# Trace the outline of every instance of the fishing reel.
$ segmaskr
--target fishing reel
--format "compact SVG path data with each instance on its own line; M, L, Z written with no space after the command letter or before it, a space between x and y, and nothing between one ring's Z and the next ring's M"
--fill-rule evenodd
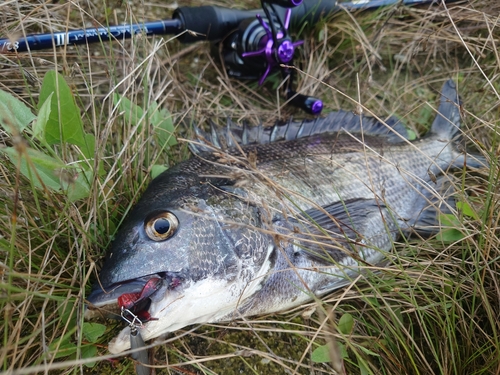
M293 89L294 72L292 68L295 49L303 44L303 40L293 41L289 32L292 8L301 4L303 0L263 0L261 3L264 14L256 14L254 18L247 18L240 22L237 29L222 41L221 56L229 76L240 79L251 80L258 80L259 85L263 84L266 79L272 72L281 71L285 84L284 94L291 104L313 115L319 115L323 108L323 102L315 97L299 94Z

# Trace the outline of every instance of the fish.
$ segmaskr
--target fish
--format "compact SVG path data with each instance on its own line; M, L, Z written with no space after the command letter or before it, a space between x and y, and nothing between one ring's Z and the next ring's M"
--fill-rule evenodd
M197 140L190 142L192 157L172 167L152 181L121 227L107 252L104 263L87 301L86 318L124 306L131 317L141 320L140 333L147 341L194 324L230 321L237 318L284 311L348 285L370 268L383 263L394 247L394 242L413 233L432 235L440 231L439 215L454 211L452 170L483 167L486 162L482 156L464 151L460 127L460 101L455 83L451 80L444 84L435 118L428 134L410 142L407 130L399 120L392 117L385 121L348 111L333 111L324 117L300 121L290 120L268 127L237 126L229 120L226 127L220 130L214 123L208 133L196 127ZM130 348L130 327L125 327L109 344L110 353L120 353Z

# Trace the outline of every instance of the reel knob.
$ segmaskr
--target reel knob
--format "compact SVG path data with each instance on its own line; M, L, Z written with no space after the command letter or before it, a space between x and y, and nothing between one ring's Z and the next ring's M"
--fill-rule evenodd
M229 76L241 79L258 80L259 85L262 85L271 72L279 69L285 79L288 78L284 91L291 104L302 109L308 113L318 115L322 110L323 104L320 99L296 93L293 89L293 70L286 65L293 65L293 60L295 48L303 44L302 40L294 42L291 38L288 31L291 21L292 11L289 7L284 14L280 10L276 10L273 4L287 4L287 6L295 6L300 4L303 0L270 0L261 2L266 18L257 13L254 18L249 18L240 22L238 29L222 41L222 47L219 51Z
M296 46L303 44L302 40L294 42L288 37L288 29L290 22L291 10L287 9L282 29L274 33L275 25L271 25L267 22L274 22L271 20L266 20L257 13L256 17L262 29L265 33L258 38L253 38L249 40L243 40L242 43L246 48L241 54L242 59L254 58L265 61L265 69L258 82L261 86L273 68L277 67L281 64L286 64L292 62ZM243 33L242 35L243 39L247 33Z

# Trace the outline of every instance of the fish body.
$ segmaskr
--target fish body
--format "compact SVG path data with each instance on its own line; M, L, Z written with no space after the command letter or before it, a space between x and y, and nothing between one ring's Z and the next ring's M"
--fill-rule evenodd
M381 262L400 236L413 230L431 233L437 229L437 212L453 209L453 200L444 196L446 175L450 168L469 166L480 166L480 160L458 150L456 141L460 120L459 103L455 84L449 80L443 87L440 105L430 132L423 138L410 142L403 127L394 120L383 123L373 118L342 111L333 112L324 118L301 122L290 122L265 129L261 127L241 130L230 124L225 133L214 130L208 134L197 130L203 141L192 143L195 156L180 163L153 180L117 235L108 253L97 283L88 299L90 316L93 309L109 306L125 293L140 293L150 278L162 278L162 284L148 298L148 314L155 319L148 321L140 331L146 341L192 324L229 320L234 318L285 310L348 284L361 273L363 268ZM117 353L130 348L129 332L127 327L110 344L110 352Z

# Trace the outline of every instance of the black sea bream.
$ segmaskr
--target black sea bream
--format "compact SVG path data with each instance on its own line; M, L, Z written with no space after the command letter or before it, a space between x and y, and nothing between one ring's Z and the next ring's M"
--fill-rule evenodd
M271 128L240 128L230 123L225 131L197 132L205 139L190 146L196 155L165 172L152 182L116 236L88 301L88 316L100 308L107 309L122 295L140 296L134 312L147 321L140 330L145 340L194 324L229 320L233 318L285 310L345 285L358 276L364 267L378 264L393 247L393 241L414 230L432 233L438 229L437 212L452 209L453 200L444 198L443 191L450 168L480 167L482 158L466 154L458 147L460 112L456 85L449 80L444 86L438 111L430 132L423 138L410 142L403 126L392 119L384 123L372 118L343 111L333 112L324 118L279 124ZM117 353L130 348L129 328L125 328L110 344L110 352Z

